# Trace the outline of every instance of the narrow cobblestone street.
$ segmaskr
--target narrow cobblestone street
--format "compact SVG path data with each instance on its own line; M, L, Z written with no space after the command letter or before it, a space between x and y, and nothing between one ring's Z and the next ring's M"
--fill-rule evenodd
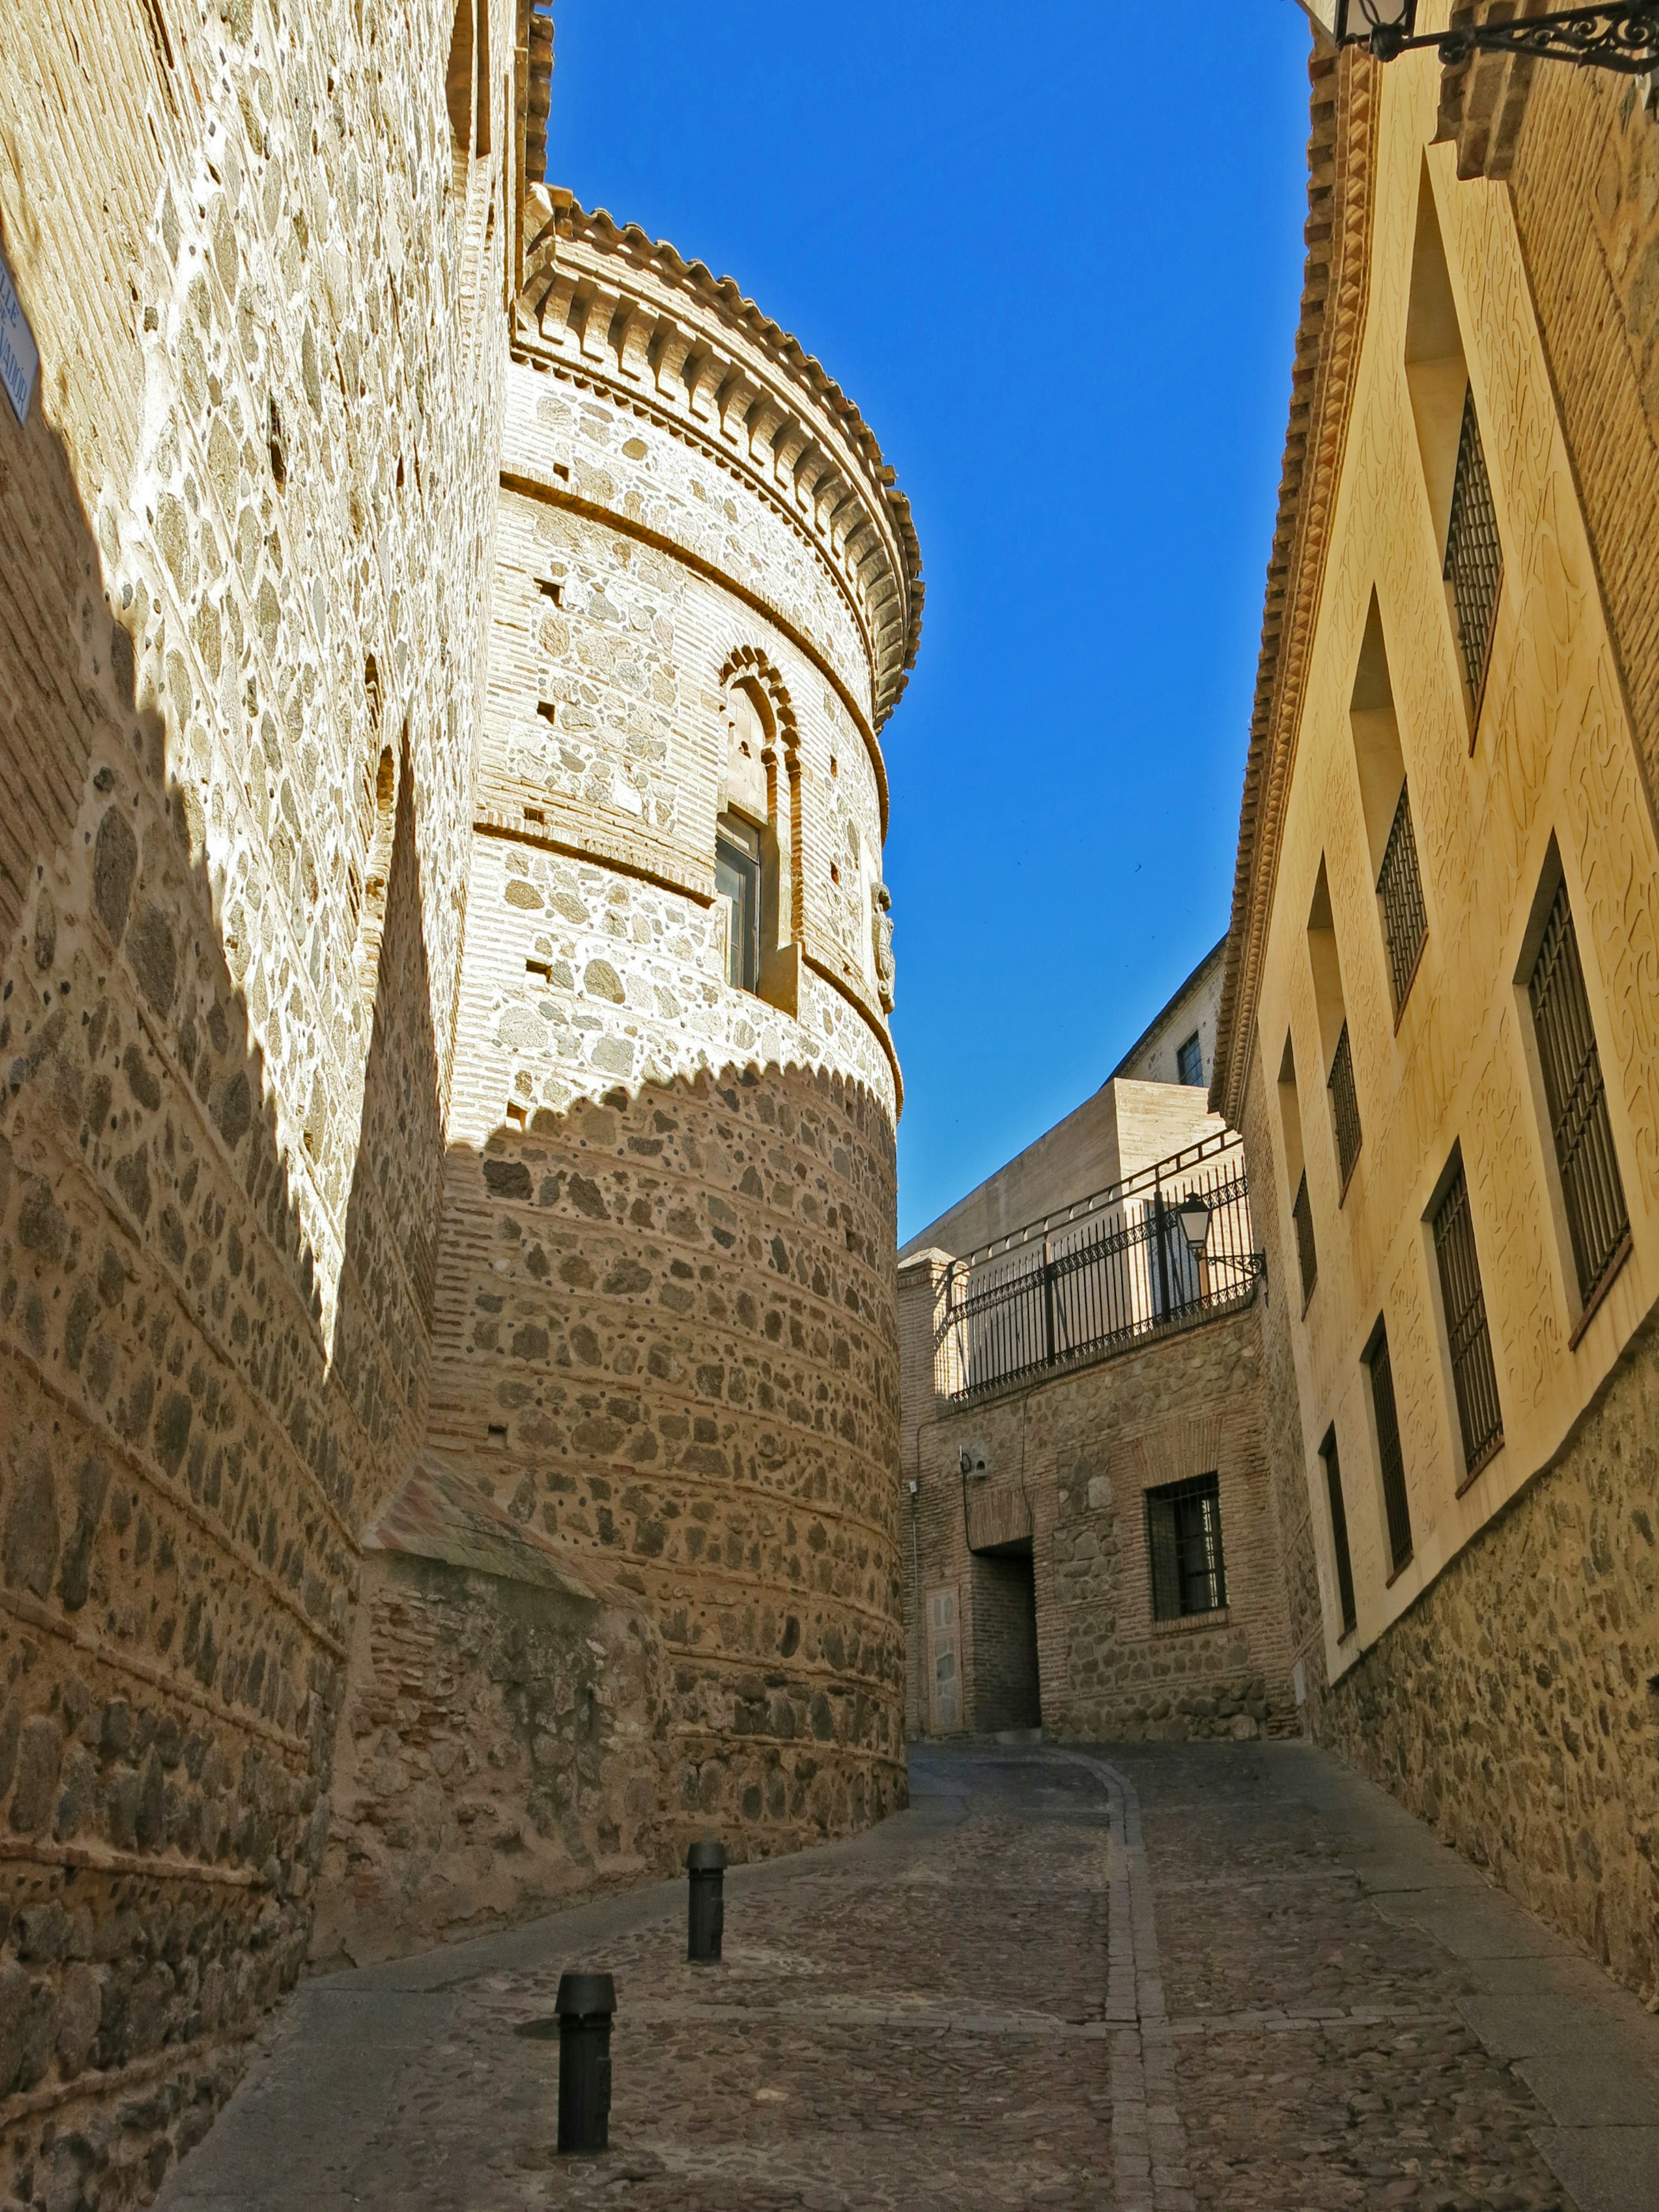
M661 2212L1051 2206L1331 2212L1380 2206L1629 2212L1658 2201L1659 2029L1595 1970L1481 1882L1388 1799L1312 1749L1275 1744L1082 1753L1025 1747L912 1751L913 1809L862 1840L729 1875L724 1966L696 1970L684 1963L684 1891L661 1887L392 1966L312 1982L267 2038L237 2098L163 2197L169 2212L399 2205L437 2212L626 2203ZM554 2156L557 2042L539 2037L562 1967L580 1963L614 1972L618 1997L611 2154L588 2162Z

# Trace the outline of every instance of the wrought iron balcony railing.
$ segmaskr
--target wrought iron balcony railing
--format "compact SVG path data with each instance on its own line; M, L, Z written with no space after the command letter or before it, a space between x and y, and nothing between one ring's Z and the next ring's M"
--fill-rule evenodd
M1159 1331L1247 1304L1265 1264L1255 1245L1240 1140L1230 1133L1157 1165L1033 1229L1028 1243L1010 1238L957 1264L947 1284L947 1304L935 1336L935 1386L946 1399L963 1401L1026 1376L1091 1362ZM1202 1248L1194 1251L1176 1209L1195 1191L1206 1200L1210 1212Z

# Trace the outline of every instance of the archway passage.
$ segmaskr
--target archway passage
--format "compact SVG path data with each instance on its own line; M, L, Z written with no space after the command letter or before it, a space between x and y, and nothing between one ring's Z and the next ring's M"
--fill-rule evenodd
M975 1728L982 1735L1040 1727L1041 1713L1035 1573L1030 1537L971 1555L974 1640Z

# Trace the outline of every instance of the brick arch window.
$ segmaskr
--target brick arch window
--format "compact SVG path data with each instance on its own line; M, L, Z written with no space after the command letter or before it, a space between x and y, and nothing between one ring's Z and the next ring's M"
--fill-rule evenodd
M458 0L446 72L445 89L452 143L454 187L460 227L459 299L465 329L471 332L475 326L483 268L493 246L495 228L489 158L492 147L488 0Z
M793 1013L798 988L793 963L801 931L802 896L799 871L801 784L796 722L787 689L766 654L757 647L743 647L732 653L720 673L727 747L716 835L717 892L726 903L728 921L727 981Z
M776 720L763 687L754 676L737 676L726 688L727 762L724 804L716 824L716 889L727 908L727 980L734 988L759 992L768 907L775 937L777 843L774 830Z
M458 0L446 73L446 96L458 189L465 185L467 167L474 149L475 82L485 74L476 67L474 0Z

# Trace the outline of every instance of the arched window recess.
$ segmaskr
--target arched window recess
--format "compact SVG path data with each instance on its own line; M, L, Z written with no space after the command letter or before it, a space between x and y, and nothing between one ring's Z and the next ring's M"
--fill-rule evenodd
M715 890L726 921L726 979L732 988L752 993L792 1015L799 1010L799 965L793 856L799 848L799 773L787 694L769 667L757 657L728 666L723 684L726 750L715 830Z

